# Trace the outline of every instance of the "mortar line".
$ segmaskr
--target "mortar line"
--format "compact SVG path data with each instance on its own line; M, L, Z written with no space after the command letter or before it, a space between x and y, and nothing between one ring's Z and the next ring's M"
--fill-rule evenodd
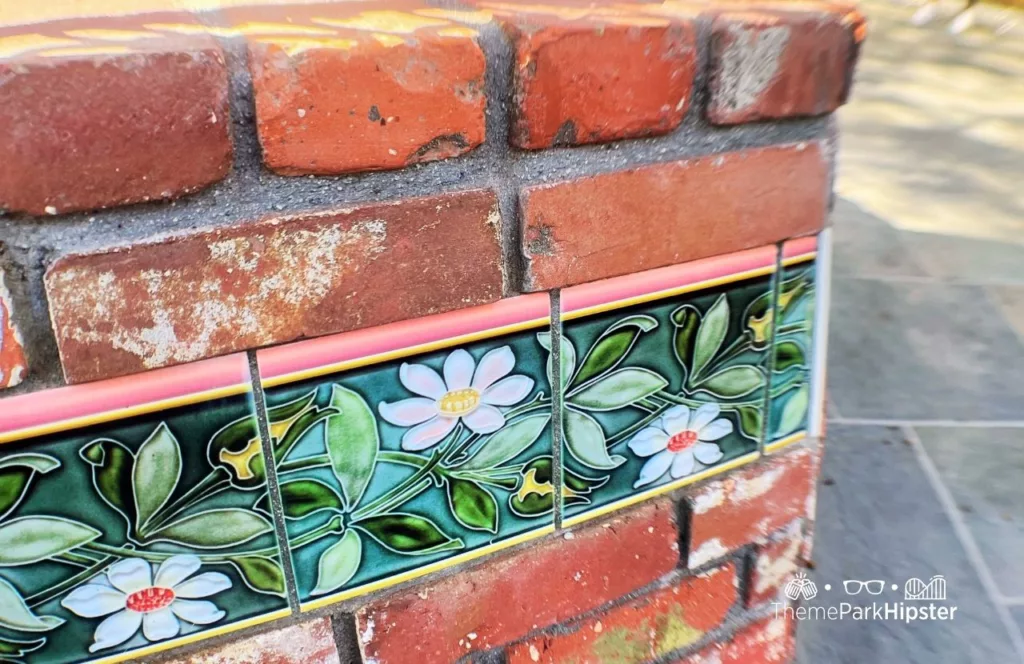
M1000 602L1000 592L975 540L966 525L953 497L930 458L915 429L911 426L902 426L902 432L910 444L921 467L953 528L954 532L996 612L999 617L1022 664L1024 664L1024 636L1011 615L1006 605Z
M283 507L273 450L266 400L260 377L256 350L248 350L247 354L254 401L266 477L268 494L285 581L288 603L293 615L297 615L300 611L297 587L288 540Z
M561 341L562 335L560 301L560 289L555 289L550 292L551 313L550 320L551 362L551 375L549 381L552 388L552 432L553 514L555 531L562 531L563 511L563 497L564 473L562 452L563 396L561 369Z
M966 279L946 278L923 275L875 275L863 273L856 273L852 274L836 274L835 279L870 281L889 283L901 283L931 285L960 286L984 288L993 286L1000 287L1014 287L1024 289L1024 281L1004 280L989 280L983 281Z
M874 418L829 417L827 421L831 424L857 426L919 427L928 428L1024 428L1024 420L928 420Z
M771 396L773 379L775 368L775 343L779 317L776 312L780 295L783 272L783 242L776 243L775 269L772 275L771 284L771 303L770 308L771 322L769 332L767 367L767 377L765 383L765 391L762 403L762 419L759 436L758 447L759 454L764 455L770 430L771 416Z

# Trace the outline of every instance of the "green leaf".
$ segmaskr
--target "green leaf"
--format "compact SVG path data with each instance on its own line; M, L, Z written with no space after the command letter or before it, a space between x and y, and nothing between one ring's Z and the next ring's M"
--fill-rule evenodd
M134 464L134 455L124 444L111 439L97 439L85 445L78 454L92 466L93 485L102 499L125 518L130 529L135 527L135 503L133 494L132 475Z
M470 481L450 478L447 483L447 494L450 508L457 521L468 529L497 533L499 520L497 503L492 494L478 484Z
M578 461L592 468L605 470L617 467L627 460L623 457L609 454L606 445L605 434L599 423L589 415L570 408L565 408L565 441L568 450Z
M465 548L462 540L458 538L453 539L445 534L430 520L409 513L393 513L368 518L353 524L366 532L383 546L398 553L410 555L424 555Z
M238 508L223 508L210 510L181 518L161 528L152 534L151 541L167 541L203 549L217 549L231 547L251 540L272 531L273 527L265 518L251 511Z
M650 370L641 368L627 368L616 370L578 388L568 395L567 401L572 405L589 410L600 411L607 411L619 409L649 396L666 387L668 383L664 378Z
M329 407L327 408L314 408L302 413L289 425L280 439L275 438L273 450L275 461L279 463L286 458L297 443L314 427L321 422L328 419L333 415L337 414L337 409ZM271 423L271 431L273 432L275 424Z
M542 456L534 459L525 465L521 473L521 483L517 491L509 496L509 508L514 514L527 518L532 518L552 513L554 500L553 473L552 456ZM608 481L608 477L592 478L576 474L567 468L563 468L563 482L562 493L563 505L568 506L591 503L588 496L593 490L604 485Z
M60 467L61 463L56 459L47 455L32 453L22 453L8 456L0 461L0 520L4 519L23 499L27 494L30 484L36 473L45 474Z
M561 378L561 386L567 385L573 374L577 360L575 348L570 340L562 334L561 339L560 358ZM551 378L553 373L552 368L551 341L549 332L539 332L537 336L539 343L549 352L546 372L549 380L549 384L553 385Z
M284 573L279 563L272 559L261 556L251 555L251 556L228 557L229 562L236 568L248 587L257 592L284 597L286 590Z
M592 379L609 371L618 365L632 348L641 333L648 332L656 328L658 324L657 320L647 315L633 315L614 323L605 330L590 349L570 387L581 385Z
M763 415L761 407L745 405L737 409L739 416L741 434L752 440L759 441L763 425Z
M485 439L477 453L461 466L461 470L476 470L489 469L500 465L514 458L527 449L542 435L550 418L550 413L545 412L526 416L504 427Z
M737 398L749 394L763 386L765 382L764 376L759 369L751 365L738 365L720 371L702 380L697 386L698 390L705 391L723 398Z
M283 483L280 487L285 517L289 519L300 519L311 514L325 510L332 510L340 513L344 513L344 504L341 498L333 488L322 482L314 479L300 479Z
M775 346L775 362L774 371L781 372L795 366L805 366L805 356L804 351L801 345L795 341L791 340L784 340L779 342Z
M786 400L782 408L778 424L774 433L776 437L785 436L799 429L804 423L807 415L809 402L809 386L805 384L796 389L787 392L785 398Z
M30 652L37 650L47 643L45 638L36 639L27 641L8 638L9 637L0 637L0 659L13 660L18 659Z
M101 535L100 531L86 525L62 518L47 516L20 517L0 525L0 566L15 566L35 563L76 548L95 539Z
M672 312L671 316L674 327L673 347L675 355L684 372L683 380L685 380L691 366L692 366L698 331L700 327L702 316L697 308L689 304L684 304Z
M362 543L357 531L349 528L337 541L324 551L319 560L317 582L315 588L311 592L312 596L328 594L340 588L350 581L358 570L362 556Z
M373 474L380 443L376 419L363 398L356 393L339 385L334 385L332 393L331 405L339 412L328 419L325 433L327 450L333 471L341 486L347 504L352 510L358 504Z
M709 310L704 317L698 330L693 355L693 364L691 378L691 382L695 382L717 354L725 337L729 321L729 306L726 296L722 293Z
M8 582L0 577L0 626L17 631L42 632L51 630L63 624L65 620L52 616L37 616L29 608L17 590Z
M296 417L305 410L311 406L316 397L316 390L312 390L306 394L291 401L274 407L268 408L268 418L271 423L285 422Z
M133 467L133 489L136 507L136 531L141 532L150 520L170 499L179 481L182 467L182 460L178 442L165 424L162 422L138 450Z

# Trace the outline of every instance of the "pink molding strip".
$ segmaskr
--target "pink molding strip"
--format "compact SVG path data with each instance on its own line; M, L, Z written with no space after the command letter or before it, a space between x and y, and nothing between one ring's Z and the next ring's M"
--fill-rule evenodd
M67 428L134 415L148 406L172 407L179 401L189 401L189 397L196 396L195 402L218 396L217 392L240 393L249 390L250 380L246 355L241 353L107 380L25 394L0 401L0 441L35 435L34 430L66 422Z
M487 331L515 326L534 321L546 321L550 314L549 296L545 293L536 293L506 299L490 304L313 339L258 351L257 356L262 381L281 379L287 376L405 349L433 344L449 339L481 334Z
M747 272L774 268L777 255L777 245L770 245L735 253L603 280L564 289L561 294L561 310L563 314L666 291L670 291L693 285Z
M816 252L818 247L818 236L803 237L784 242L782 254L783 260L799 256Z

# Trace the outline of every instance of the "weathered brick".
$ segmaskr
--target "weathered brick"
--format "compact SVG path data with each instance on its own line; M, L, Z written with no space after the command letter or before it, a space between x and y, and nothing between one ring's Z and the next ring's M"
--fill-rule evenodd
M335 641L330 617L325 617L277 629L203 650L185 657L173 659L169 664L340 664L340 659Z
M714 644L694 655L678 660L678 664L784 664L791 661L795 654L795 640L792 621L786 617L773 617L769 618L753 624L735 634L727 643Z
M250 41L250 67L253 78L259 136L266 165L282 174L325 174L399 168L416 163L454 157L481 145L485 131L484 57L472 29L408 13L378 11L369 17L333 18L338 10L321 11L327 17L310 19L319 29L336 27L335 35L315 37L275 37Z
M526 290L546 290L651 269L759 246L819 230L824 224L829 188L828 167L817 142L748 150L660 164L552 184L529 186L522 190L523 253L527 261Z
M808 503L814 481L815 453L811 448L800 447L770 457L758 464L738 470L694 489L687 498L691 511L688 563L689 567L697 567L726 554L745 544L763 542L775 531L808 514Z
M224 56L211 38L199 36L177 37L142 32L138 40L107 41L96 46L87 40L28 35L23 40L53 45L52 38L64 46L31 50L4 59L0 50L0 201L0 208L40 215L99 208L172 197L199 189L225 177L231 166L232 149L229 135L228 82ZM0 30L0 39L18 29Z
M5 281L6 276L3 268L0 266L0 389L16 386L21 382L27 372L27 366L22 339L14 318L13 302L10 293L7 289Z
M532 630L575 617L652 582L676 568L678 560L678 536L672 502L659 499L603 522L584 526L427 586L411 589L365 607L355 614L364 660L387 664L453 661L470 651L483 650L520 638Z
M688 646L722 623L735 600L737 580L734 566L729 564L698 576L684 579L668 587L630 601L571 626L571 631L530 639L509 649L507 657L509 664L586 662L616 664L641 664Z
M692 22L658 17L584 17L572 21L535 14L524 14L506 20L504 25L513 42L515 53L515 99L511 143L520 148L537 149L560 145L575 145L666 133L679 125L688 108L696 64L694 29Z
M407 319L498 300L502 291L497 202L493 192L480 190L384 203L376 203L302 216L273 219L87 255L61 257L47 272L46 283L53 324L67 381L76 383L196 360L239 350Z
M707 114L710 121L717 124L733 124L765 119L818 115L832 112L845 102L849 94L860 42L865 34L864 17L854 10L780 10L725 12L715 18L712 30L711 65Z
M801 535L802 520L796 520L780 532L772 536L771 541L758 547L754 559L748 591L747 606L751 607L780 599L780 592L799 569L799 560L803 539Z

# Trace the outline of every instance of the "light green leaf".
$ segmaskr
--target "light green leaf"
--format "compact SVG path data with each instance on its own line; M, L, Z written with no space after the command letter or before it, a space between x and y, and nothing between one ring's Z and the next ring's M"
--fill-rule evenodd
M425 555L464 548L464 542L459 538L451 538L430 520L416 515L405 513L391 513L364 519L353 524L368 533L382 545L397 553L409 555Z
M639 368L627 368L614 371L578 388L569 394L567 400L571 404L588 410L606 411L619 409L651 395L666 387L668 383L663 377L647 369Z
M352 529L348 529L339 540L330 546L320 557L318 565L318 574L316 586L311 592L312 596L328 594L340 588L350 581L357 571L361 562L362 552L362 544L358 532Z
M775 435L777 437L788 435L802 426L807 415L809 400L809 387L805 384L799 388L788 392L779 418L779 422L776 428Z
M340 385L333 385L331 405L341 412L328 418L325 430L326 446L334 473L340 484L349 509L354 509L358 504L373 474L380 444L376 420L372 411L360 395Z
M184 517L161 528L152 534L151 541L167 541L203 549L217 549L231 547L251 540L272 531L273 527L265 518L251 511L237 508L215 509Z
M0 660L7 661L18 661L25 655L42 647L46 642L46 638L33 639L28 641L4 637L0 637Z
M561 338L560 351L561 383L563 387L567 385L573 374L577 360L575 348L570 340L562 334ZM547 374L549 378L549 384L554 385L551 379L552 373L551 336L549 332L541 332L536 334L539 342L549 353L547 363Z
M14 566L31 564L70 550L96 539L101 533L92 527L62 518L47 516L36 516L19 518L0 525L0 566Z
M450 478L447 484L447 495L451 511L458 522L469 529L494 533L498 533L498 508L497 503L493 495L477 483L462 479Z
M589 415L570 408L565 408L565 439L567 448L574 458L591 468L605 470L615 468L625 462L626 458L616 455L609 455L606 445L606 440L604 432L599 423Z
M464 470L479 470L493 468L517 456L532 445L542 435L550 418L550 413L530 414L502 428L484 440L478 452L460 467Z
M4 518L23 500L36 473L43 474L50 472L61 466L60 461L47 455L32 453L12 454L0 460L0 521Z
M170 499L179 481L182 467L180 448L177 441L164 422L162 422L137 451L133 469L132 482L136 508L136 530L141 532L149 521Z
M750 365L739 365L722 370L702 380L698 385L698 390L705 391L723 398L737 398L749 394L763 386L765 382L764 376L758 368Z
M65 620L52 616L37 616L29 609L24 600L15 588L4 579L0 577L0 626L17 631L42 632L51 630L63 624Z
M690 380L695 383L718 352L725 337L729 321L729 305L725 294L721 294L705 315L697 332L696 342L693 353L693 369Z
M616 322L607 328L591 347L570 387L581 385L592 379L609 371L618 365L631 350L641 333L648 332L656 328L658 324L657 320L647 315L633 315Z

